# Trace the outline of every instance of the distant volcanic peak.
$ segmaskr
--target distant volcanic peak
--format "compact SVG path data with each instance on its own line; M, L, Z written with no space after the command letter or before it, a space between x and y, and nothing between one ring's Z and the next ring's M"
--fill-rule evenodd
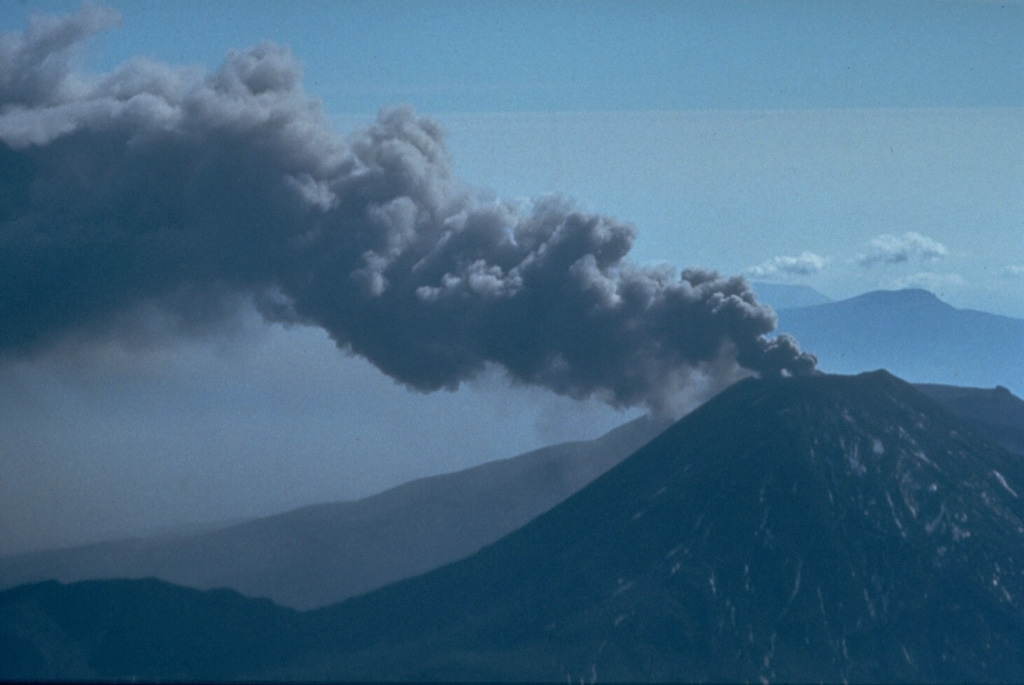
M873 291L851 298L850 302L856 302L866 304L907 306L952 307L930 291L922 288L907 288L892 290L881 290Z
M898 297L905 299L916 299L920 301L941 301L939 297L932 292L924 288L896 288L894 289L886 289L868 292L859 297L889 298Z

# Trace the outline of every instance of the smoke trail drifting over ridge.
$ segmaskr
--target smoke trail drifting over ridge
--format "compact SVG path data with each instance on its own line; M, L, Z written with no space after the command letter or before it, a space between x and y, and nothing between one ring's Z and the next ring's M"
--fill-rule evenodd
M222 320L240 295L253 298L266 319L321 326L344 349L363 356L396 380L423 391L454 387L495 363L514 379L575 397L597 395L616 406L660 406L695 367L735 373L737 365L758 373L804 373L816 363L787 336L767 339L775 324L774 312L758 303L744 281L705 271L639 267L625 259L635 239L632 226L582 211L563 198L549 197L525 205L489 199L455 179L438 125L405 109L384 110L371 127L346 141L333 132L318 102L303 93L297 64L287 50L268 43L230 55L213 74L138 59L95 79L76 72L71 57L79 42L117 19L109 11L87 7L73 17L34 19L25 33L0 37L0 356L19 356L74 335L111 333L144 305L170 312L186 327L206 327Z

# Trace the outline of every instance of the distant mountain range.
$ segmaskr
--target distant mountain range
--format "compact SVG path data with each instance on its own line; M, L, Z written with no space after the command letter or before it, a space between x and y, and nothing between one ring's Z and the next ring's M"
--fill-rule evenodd
M876 291L846 300L803 307L779 309L779 330L794 335L803 347L818 356L820 369L832 373L856 373L882 367L911 382L983 387L1005 386L1019 396L1024 394L1024 320L953 307L926 290L908 289L893 291Z
M918 390L883 371L852 377L821 376L740 382L712 399L565 501L509 535L459 562L323 609L301 613L226 591L199 592L151 580L31 584L0 593L0 678L502 680L1016 682L1024 667L1024 463Z
M0 589L45 579L68 581L107 578L155 578L199 589L228 587L250 596L266 597L286 606L305 609L323 606L432 569L475 552L556 505L656 436L670 423L641 417L595 440L560 444L450 474L416 480L359 501L321 504L196 534L137 538L0 558Z
M463 558L512 531L570 496L657 435L668 424L641 417L595 440L561 444L449 474L416 480L359 501L314 505L213 530L188 534L145 537L9 556L0 558L0 589L48 579L70 582L79 580L152 577L197 589L230 588L250 596L269 598L280 604L302 610L325 606ZM1007 449L1024 454L1024 401L1000 387L993 390L922 384L917 387Z
M414 481L362 500L308 506L286 513L186 535L144 537L0 558L0 589L48 579L64 581L152 577L197 589L230 588L249 596L270 598L279 604L303 610L325 606L461 559L506 535L562 501L655 437L668 424L641 417L595 440L561 444L457 472ZM983 389L921 384L918 388L1008 450L1024 454L1024 402L1004 388Z

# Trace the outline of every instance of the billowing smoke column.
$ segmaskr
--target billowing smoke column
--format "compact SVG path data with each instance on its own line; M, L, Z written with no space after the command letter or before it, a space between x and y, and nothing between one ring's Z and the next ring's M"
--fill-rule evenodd
M0 355L28 353L70 336L108 334L145 306L172 313L185 327L202 328L221 322L241 296L252 298L267 319L321 326L344 349L362 355L391 377L421 391L456 387L491 364L503 367L514 381L542 386L571 397L599 396L616 406L660 406L691 370L706 365L771 374L809 372L816 363L786 336L768 339L776 320L740 279L725 279L712 272L635 266L625 259L635 238L632 226L582 211L557 196L519 204L486 199L454 178L438 126L406 109L385 110L371 127L346 141L334 134L317 102L303 94L298 67L286 49L269 44L229 55L220 70L208 74L138 59L103 77L88 78L72 68L75 45L117 18L105 10L87 7L74 17L34 19L25 33L4 35L0 47Z

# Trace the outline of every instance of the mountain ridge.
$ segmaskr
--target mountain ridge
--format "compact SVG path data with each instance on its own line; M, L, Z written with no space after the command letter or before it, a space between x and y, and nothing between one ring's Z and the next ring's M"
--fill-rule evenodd
M306 612L278 639L289 648L253 677L311 680L586 680L1010 681L1024 671L1024 543L1024 463L909 385L882 371L870 374L742 381L702 406L549 512L465 559L327 608ZM25 596L53 586L31 586L0 594L0 654L17 630L34 654L124 649L96 626L90 634L100 647L72 639L55 647L29 628ZM119 670L108 663L102 677L160 677L135 663ZM49 604L50 620L67 624L66 604ZM68 592L97 592L106 580L75 585ZM152 632L152 617L138 629ZM193 658L217 665L209 654ZM226 660L238 657L228 643Z
M900 377L915 383L986 387L1005 386L1020 397L1024 391L1024 320L970 309L955 308L924 289L874 291L843 300L810 306L779 309L777 330L794 335L805 349L813 350L819 360L818 368L828 373L847 374L883 367Z
M902 653L914 649L927 650L928 644L886 648L882 637L893 632L876 620L876 612L881 616L887 614L886 601L913 605L917 592L909 592L906 603L886 590L887 579L867 578L869 570L888 566L884 554L871 547L868 540L858 540L866 556L847 562L861 581L848 591L841 584L824 593L835 592L841 595L840 605L848 612L858 605L857 624L851 629L858 639L868 641L860 650L864 665L858 666L852 658L844 660L843 668L835 667L839 654L855 650L855 646L837 637L825 645L820 638L830 632L824 609L820 618L816 615L819 597L803 595L805 621L790 620L784 625L798 633L791 646L790 663L783 671L771 667L772 655L780 662L781 643L776 645L778 629L773 631L763 625L777 623L789 613L797 614L792 602L799 595L801 576L806 588L814 562L811 555L794 553L778 558L762 548L783 545L780 534L771 542L766 522L773 517L798 524L800 535L792 537L785 543L796 548L810 538L841 554L846 547L828 543L830 533L813 533L820 513L834 505L832 491L827 487L828 473L819 469L814 477L820 487L802 489L811 497L807 512L787 502L790 483L770 483L768 476L759 484L763 505L768 487L774 487L779 498L772 513L747 511L726 515L727 520L744 520L744 525L705 521L702 517L711 515L692 503L703 502L714 508L715 494L708 498L706 490L716 490L716 482L728 491L730 480L741 482L747 474L741 466L750 465L749 461L740 460L709 464L690 463L695 473L688 474L686 463L675 463L673 475L666 475L662 466L655 468L647 464L653 455L681 448L699 454L703 446L695 446L701 437L717 440L720 447L752 448L727 431L735 416L715 414L725 399L743 406L769 397L783 405L783 411L795 411L795 405L812 415L820 410L823 403L840 402L834 389L793 404L786 404L801 385L822 383L816 379L786 379L772 396L759 392L770 381L744 381L731 388L728 398L710 402L667 430L637 453L543 516L470 558L439 570L323 610L323 615L348 613L347 625L359 625L358 634L349 636L351 643L366 650L353 659L370 670L342 671L347 675L366 678L373 673L373 664L396 656L392 652L375 650L367 645L373 640L402 642L395 631L409 631L412 624L406 610L399 621L387 614L387 606L415 606L423 609L427 623L419 629L425 635L417 653L422 657L439 652L442 656L429 658L426 671L413 658L399 677L440 677L503 678L506 672L482 672L442 666L445 660L458 662L460 651L450 646L467 639L478 648L497 650L490 657L495 664L501 662L498 653L509 649L494 646L519 635L534 635L534 641L522 648L532 656L524 661L540 659L545 641L536 637L537 633L559 638L561 645L578 644L574 658L563 664L558 678L568 675L579 677L597 669L600 654L608 661L601 670L613 678L639 679L645 674L639 663L644 649L668 650L657 658L668 663L650 669L669 679L680 678L678 668L686 664L683 678L687 680L715 679L744 680L765 677L772 679L795 680L931 679L950 670L940 662L951 654L933 654L925 671L913 665L913 656L906 659ZM1009 491L1006 481L1024 487L1019 460L1008 459L1007 453L973 433L973 429L935 405L923 395L889 375L876 373L862 375L872 386L872 398L891 396L910 403L908 411L922 411L921 416L940 416L936 419L958 436L948 438L958 444L981 443L988 458L996 460L1001 468L999 477L987 474L983 492L994 501ZM735 592L745 583L767 587L771 595L746 604L756 621L750 625L750 644L744 644L746 636L733 635L730 644L744 658L739 661L731 651L707 642L717 623L720 631L732 612L740 609L735 603L731 607L715 598L731 584ZM922 494L910 488L893 503L890 494L884 504L876 494L872 504L874 530L885 531L890 538L905 539L903 525L910 526L912 500ZM839 410L841 425L833 427L850 438L856 436L863 453L834 445L829 449L841 451L834 459L852 475L839 483L858 483L860 471L872 456L879 457L876 438L858 433L856 420L848 423ZM653 502L666 493L678 479L700 479L698 489L688 488L689 498L672 500L676 508L669 508L670 517L659 522L669 533L633 535L634 527L653 520ZM752 531L755 539L749 543L760 551L762 562L769 570L757 581L750 571L756 563L748 558L746 565L737 560L728 575L721 569L716 582L715 560L729 559L731 541L738 537L749 539ZM555 560L545 559L548 549L558 549L559 545L573 549L587 549L586 541L596 534L601 540L600 548L614 550L616 568L599 570L606 563L568 553ZM695 564L676 557L691 545L708 545L710 525L736 529L734 535L710 537L712 549L716 540L726 540L716 552L699 555ZM640 649L627 636L617 655L610 654L609 641L621 635L616 630L638 613L643 618L632 628L641 632L651 643ZM1003 562L1008 576L1013 572L1011 593L1018 598L1024 587L1019 569L1023 560L1020 539L1016 537L1012 564ZM623 490L623 483L628 483L633 505L615 510L619 520L613 523L597 504L603 500L613 501ZM983 674L986 670L974 671L976 658L984 662L983 645L970 643L970 656L957 660L957 674ZM938 523L922 522L925 529L930 523L933 527L923 536L918 525L917 544L937 529L951 540L963 535L956 522L939 519ZM474 595L470 589L474 566L488 568L508 568L506 574L497 574ZM1020 522L1024 512L1015 496L1014 512L1002 511L1001 526L1013 528L1006 533L1018 537L1024 530ZM625 597L646 585L655 594L641 599L639 605L617 605L617 598ZM672 653L672 646L659 643L659 635L673 635L691 648L688 654ZM681 588L682 594L670 593L666 596L660 582L680 574L687 577ZM1020 651L1011 649L1012 642L1003 642L1002 659L1009 657L1014 673L1021 673ZM847 574L828 565L818 573L819 588ZM815 663L801 663L801 644L805 639L816 641L819 652L806 657ZM465 636L466 626L485 626L494 639L491 643L477 635ZM926 462L907 456L908 462L900 467L907 472L928 467ZM597 612L607 627L594 633L594 601L605 607ZM899 638L910 643L923 623L910 630L905 624L899 632ZM866 660L866 654L873 649L883 650L887 655L884 663ZM525 673L527 679L552 679L557 675L550 670ZM941 601L942 591L922 600L926 607ZM462 609L458 612L442 599L447 596L455 596ZM495 628L501 617L518 615L511 625ZM783 470L797 468L798 462L784 459L778 466ZM1024 636L1019 615L1011 632L1018 637ZM636 564L653 558L656 568L643 570ZM897 443L904 439L898 429L885 439ZM919 503L912 519L924 518L923 503ZM758 424L767 433L773 432L773 420ZM802 435L809 448L816 447L813 435ZM678 604L681 597L697 608L696 612ZM902 501L900 513L908 520L901 523L894 507ZM980 586L983 591L996 590L986 579ZM548 541L540 545L523 541L532 538ZM831 379L826 383L836 386L849 381ZM530 595L539 591L546 601L540 602ZM438 577L450 584L446 593L444 585L436 585ZM967 545L970 537L962 537L956 543ZM846 500L853 500L857 493L846 492ZM524 550L532 550L532 556L523 560ZM685 530L680 531L679 519L686 520ZM832 629L838 630L839 619L834 617ZM446 629L450 632L448 638L437 638ZM674 606L681 614L661 609ZM822 414L833 421L836 412ZM658 530L660 526L648 524L648 530ZM737 453L718 448L715 453ZM863 585L864 598L860 596L858 585ZM768 408L760 416L767 417L772 411ZM829 504L825 503L823 492L828 492ZM539 613L531 616L524 606ZM488 602L497 603L498 609L490 608ZM942 639L948 643L951 636L942 634ZM710 422L716 424L709 428L700 424ZM850 387L858 389L857 382L849 382ZM927 493L931 488L925 483L923 490ZM768 607L768 611L757 608L762 604ZM840 519L833 525L845 526ZM958 563L965 563L962 556L957 558ZM556 631L561 622L564 631ZM757 493L757 486L747 488ZM837 491L834 501L841 501ZM928 575L914 582L924 582ZM571 617L562 624L565 614ZM775 481L787 480L779 475ZM703 479L697 472L703 468ZM552 575L561 579L553 582Z
M0 589L51 578L69 582L86 579L155 577L202 590L226 586L252 597L268 597L283 605L301 609L317 608L456 560L497 539L574 492L657 433L662 424L636 419L595 440L557 445L454 473L419 479L359 501L311 505L200 536L134 539L0 558ZM1024 455L1024 401L1005 390L919 384L914 386L962 418L969 420L1005 448ZM387 535L389 542L360 545L359 541ZM446 522L454 520L471 522L457 532ZM494 519L495 510L502 510L502 520ZM277 539L284 536L294 539L286 544ZM335 555L319 562L318 556Z
M1011 393L1009 389L1003 386L997 386L993 389L952 386L940 384L915 384L915 387L943 406L963 419L969 420L1008 450L1024 455L1024 400Z
M101 578L132 578L153 577L200 589L230 587L249 596L268 597L284 605L304 609L329 604L468 555L547 510L656 435L667 423L642 416L593 440L558 444L453 473L417 479L357 501L317 504L203 533L175 538L132 539L0 558L0 588L50 578L68 581Z

